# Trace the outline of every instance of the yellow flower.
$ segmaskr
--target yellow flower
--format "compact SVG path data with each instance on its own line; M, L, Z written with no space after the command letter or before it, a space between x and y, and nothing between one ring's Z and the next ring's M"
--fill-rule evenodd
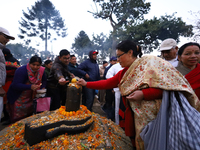
M77 82L76 78L73 78L71 81L71 83L76 83Z

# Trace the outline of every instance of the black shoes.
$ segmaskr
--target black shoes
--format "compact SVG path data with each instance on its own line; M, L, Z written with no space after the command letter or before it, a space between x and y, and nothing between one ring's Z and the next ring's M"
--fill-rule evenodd
M1 122L3 122L9 119L10 118L4 117L2 119L1 117Z
M1 120L2 125L7 125L11 124L11 122L9 118L10 117L3 117Z
M7 120L3 122L5 123L2 123L2 125L7 125L11 124L11 123L10 119Z

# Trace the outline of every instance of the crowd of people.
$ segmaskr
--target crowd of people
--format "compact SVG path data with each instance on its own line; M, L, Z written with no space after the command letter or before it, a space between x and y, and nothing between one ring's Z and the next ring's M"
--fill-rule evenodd
M80 79L77 83L88 88L95 89L110 89L119 87L122 98L119 109L119 115L120 117L119 124L125 131L126 135L131 138L133 146L138 149L197 149L200 147L199 140L199 130L200 132L199 120L200 114L196 112L200 110L200 105L199 100L192 88L186 78L169 62L161 58L154 56L142 56L141 47L133 42L128 40L119 43L116 48L116 53L118 61L123 69L121 70L115 75L109 79L92 82L85 81L84 79ZM165 124L168 129L172 123L178 129L182 123L186 126L193 124L196 128L190 133L191 129L184 128L184 132L173 132L175 128L170 128L168 132L173 134L172 142L168 142L169 134L160 134L158 126L162 126L155 123L152 129L148 130L144 133L141 131L156 119L158 112L163 113L159 111L159 109L165 97L172 108L167 108L168 117L164 118L171 123L170 124ZM183 49L189 49L181 55L185 55L185 60L178 57L181 60L178 62L187 68L191 69L198 66L200 55L199 56L200 48L194 44ZM186 99L176 100L179 98L169 96L169 93L177 91L183 93ZM185 122L180 119L186 117L179 114L184 114L190 110L191 110L190 114L191 118L187 118ZM168 45L168 54L174 50L174 43ZM153 132L153 134L142 136L141 134ZM174 113L171 109L178 109L178 113ZM177 105L172 105L174 101L178 101ZM190 141L191 139L195 144L191 146ZM188 103L190 105L185 106L181 103ZM175 115L175 119L171 124L173 117L172 115ZM194 135L198 137L198 139L193 139ZM159 140L165 138L165 140L158 142ZM150 139L153 139L153 142L149 142ZM164 94L168 90L168 95ZM149 136L154 136L156 137L149 138ZM185 65L187 61L189 65ZM178 128L176 125L179 123ZM167 60L170 60L169 56ZM171 143L175 141L175 144Z
M109 63L105 60L101 66L97 62L98 51L89 51L88 59L79 64L77 62L76 55L70 55L69 51L65 49L61 50L55 60L47 60L43 63L40 57L36 55L31 57L28 64L20 66L19 62L12 55L9 49L5 48L6 44L10 39L15 40L5 28L0 27L0 107L0 116L4 115L1 121L8 121L8 123L13 123L17 121L33 114L33 101L39 89L46 89L46 96L51 97L50 110L56 110L66 103L67 86L71 79L75 77L79 79L76 83L82 86L82 102L91 112L97 89L98 91L98 99L101 104L102 110L106 113L107 117L123 128L126 134L132 141L133 147L140 149L169 149L167 148L177 149L177 145L182 146L187 149L191 149L200 148L199 140L192 137L200 137L200 125L197 124L199 118L200 104L199 97L200 99L200 44L192 42L186 43L179 48L175 40L171 38L164 40L158 49L161 53L161 57L153 56L143 56L141 47L132 41L128 40L121 41L116 47L116 57L111 57ZM187 118L187 122L182 122L183 125L189 122L195 126L195 131L191 133L189 129L185 129L189 134L184 142L183 137L185 137L184 133L178 134L171 134L175 140L163 140L161 145L155 140L168 139L167 135L162 134L162 137L158 136L161 132L154 126L161 122L158 116L168 114L163 118L167 120L165 125L169 134L173 129L166 123L176 126L176 120L172 122L174 114L177 119L184 117L171 111L176 110L181 111L184 115L189 109L193 119ZM149 137L153 135L155 135L153 143ZM188 139L193 141L193 145L187 143ZM162 104L167 101L170 106ZM167 112L163 111L167 108Z

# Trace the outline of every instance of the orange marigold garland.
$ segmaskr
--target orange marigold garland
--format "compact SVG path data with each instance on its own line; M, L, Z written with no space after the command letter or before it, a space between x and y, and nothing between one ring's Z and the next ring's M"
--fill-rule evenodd
M61 106L59 109L59 113L65 116L66 117L68 118L66 119L72 119L70 117L80 118L80 116L84 115L85 116L92 115L92 113L88 110L86 106L82 105L81 105L79 110L75 111L77 112L73 111L68 112L64 111L66 110L65 106Z
M5 139L3 143L0 142L1 148L4 149L22 149L26 150L47 149L61 149L59 150L72 149L74 150L79 149L83 150L90 149L95 149L99 147L104 147L105 145L105 137L109 138L111 143L113 147L113 149L123 149L122 147L118 146L117 145L117 140L121 140L121 135L123 135L124 131L110 120L106 119L106 118L94 113L91 113L85 106L81 105L81 109L75 112L71 112L76 116L88 114L92 115L94 122L91 128L87 131L83 133L73 135L63 134L50 140L43 141L39 143L32 146L29 146L23 138L24 134L25 122L21 121L18 122L9 127L10 129L2 136L0 136L0 140ZM67 113L64 106L61 106L58 111L54 111L61 115L63 115L68 118L72 118L72 116L68 116L70 112ZM55 120L59 120L59 118L55 118L50 114L55 112L44 112L40 114L37 114L45 117L51 118ZM102 128L100 121L108 125L108 127L109 133L105 134L106 131ZM127 143L126 145L130 144L131 142L127 142L129 139L127 138L122 141L126 141ZM31 117L37 118L37 115L35 115ZM130 149L130 145L128 149ZM46 115L41 115L44 114Z

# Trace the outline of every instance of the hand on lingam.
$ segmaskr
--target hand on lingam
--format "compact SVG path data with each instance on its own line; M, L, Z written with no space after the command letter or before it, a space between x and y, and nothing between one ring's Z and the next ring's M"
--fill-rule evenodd
M83 79L82 78L78 80L77 84L82 86L86 86L87 84L87 82Z

